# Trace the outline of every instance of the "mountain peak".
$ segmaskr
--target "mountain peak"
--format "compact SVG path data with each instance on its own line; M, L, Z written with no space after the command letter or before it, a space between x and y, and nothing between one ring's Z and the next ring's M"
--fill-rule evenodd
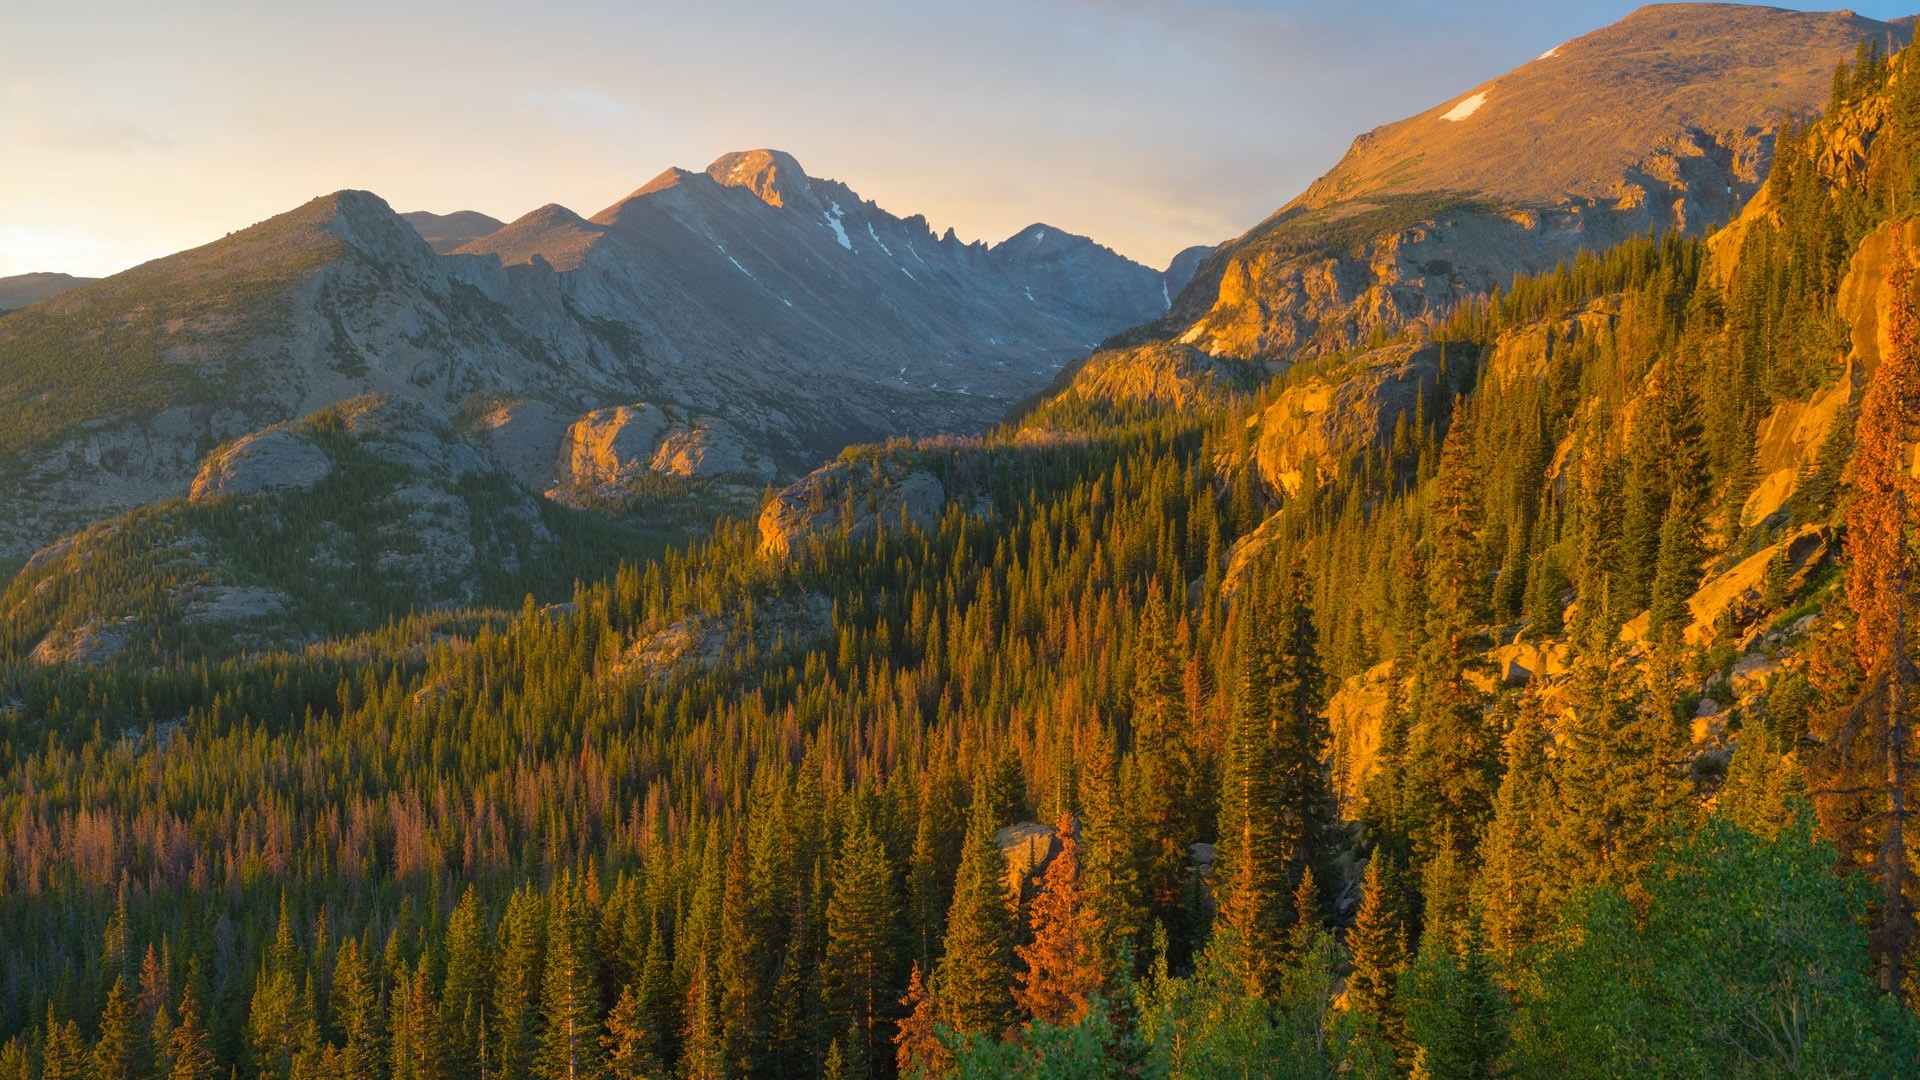
M781 151L762 148L725 154L708 166L706 173L722 185L747 188L768 204L779 207L787 206L795 195L810 190L811 181L794 156Z

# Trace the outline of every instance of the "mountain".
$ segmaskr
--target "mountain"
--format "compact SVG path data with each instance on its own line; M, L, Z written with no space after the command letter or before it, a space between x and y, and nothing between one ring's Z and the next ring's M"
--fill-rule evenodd
M504 222L477 211L459 211L444 215L423 211L415 211L401 214L402 219L415 228L437 254L447 254L465 244L495 232L504 226Z
M798 240L770 225L771 253L741 252L736 214L785 213L841 251L834 213L777 157L667 182L606 222L553 208L520 224L525 256L439 256L371 196L347 192L150 279L100 282L0 321L62 343L0 389L62 416L80 399L47 373L65 363L99 384L92 408L147 384L238 415L223 364L302 374L281 310L316 311L338 384L392 384L208 447L176 496L93 524L36 553L0 598L0 1078L175 1075L361 1074L375 1052L399 1075L906 1076L1905 1076L1916 1059L1913 702L1919 698L1920 358L1913 285L1920 220L1920 51L1836 67L1822 117L1781 127L1762 187L1728 229L1637 236L1349 347L1315 337L1296 352L1214 356L1172 337L1108 350L1065 388L983 435L855 445L684 547L657 553L633 522L569 508L665 484L750 483L779 471L713 401L594 407L481 391L448 420L436 379L485 385L580 339L611 364L622 336L568 307L621 285L622 245L721 244L760 280L800 288ZM977 255L1036 278L1099 254L1037 226ZM548 499L513 479L547 457ZM220 321L253 288L259 323ZM517 288L561 291L562 305L515 302ZM454 366L435 335L473 334ZM0 437L41 414L15 408Z
M97 279L74 276L62 273L38 272L0 278L0 313L25 307Z
M1912 22L1882 23L1847 12L1809 13L1731 4L1651 5L1414 116L1364 133L1335 167L1261 224L1225 245L1202 263L1165 318L1124 341L1175 340L1217 357L1287 359L1320 347L1350 346L1445 310L1462 296L1483 294L1519 273L1543 272L1582 249L1601 250L1653 228L1698 236L1733 217L1766 176L1776 130L1786 116L1817 112L1826 102L1836 62L1852 58L1862 40L1898 47L1911 40Z
M790 155L765 150L726 155L702 173L674 169L589 219L549 205L442 256L418 230L449 243L456 225L485 227L464 215L406 220L369 192L341 191L201 248L158 260L0 319L0 473L18 496L0 508L0 554L21 555L84 523L183 492L205 453L220 443L370 392L416 401L464 428L527 486L572 488L572 423L592 411L633 405L629 418L674 413L685 436L730 451L690 455L649 445L640 470L613 468L640 485L730 483L749 496L775 471L802 471L854 441L982 429L1103 337L1163 312L1169 300L1162 276L1089 241L1040 224L995 247L932 233L922 217L895 218L836 181L809 177Z

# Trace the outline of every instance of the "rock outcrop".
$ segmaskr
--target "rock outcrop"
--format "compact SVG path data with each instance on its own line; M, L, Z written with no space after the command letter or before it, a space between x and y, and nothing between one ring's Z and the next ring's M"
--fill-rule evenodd
M631 488L640 480L651 475L696 480L728 477L760 486L775 476L773 463L753 450L732 426L714 417L689 416L680 410L639 403L589 412L568 426L554 469L552 495L563 498L583 492L609 496Z
M854 541L870 541L883 529L911 526L928 529L937 523L948 501L945 487L933 471L892 454L875 457L844 459L818 469L776 494L766 505L759 519L762 555L784 559L813 540L842 534Z
M1310 479L1331 480L1357 455L1372 447L1387 447L1402 417L1410 419L1422 399L1435 404L1445 347L1430 343L1392 345L1357 357L1328 376L1317 376L1287 387L1257 419L1254 464L1262 480L1275 492L1293 495Z
M332 472L332 460L310 437L292 427L276 427L242 438L215 451L196 474L189 490L189 499L196 504L223 497L243 497L271 491L310 490Z

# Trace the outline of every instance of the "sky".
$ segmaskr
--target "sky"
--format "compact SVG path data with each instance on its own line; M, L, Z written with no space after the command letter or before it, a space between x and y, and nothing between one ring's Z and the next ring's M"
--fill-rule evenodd
M96 277L214 239L342 187L372 189L400 211L476 209L506 220L553 201L591 215L670 166L701 168L726 151L766 146L793 152L810 174L838 179L896 214L922 213L966 239L1000 240L1037 221L1084 234L1157 267L1182 248L1237 236L1332 167L1357 133L1426 109L1634 9L1632 0L1394 0L1378 3L1277 0L785 0L673 1L346 0L296 5L274 0L177 0L173 3L18 0L0 33L0 276L47 269ZM1880 19L1903 14L1902 6L1852 0L1855 11Z

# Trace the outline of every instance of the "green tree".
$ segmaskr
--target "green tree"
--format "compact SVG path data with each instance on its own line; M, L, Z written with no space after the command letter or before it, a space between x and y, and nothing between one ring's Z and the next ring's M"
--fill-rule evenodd
M1012 921L1006 860L995 842L991 810L983 803L975 803L957 876L955 895L948 917L943 955L936 970L932 990L940 1021L960 1035L998 1037L1014 1025L1012 990L1013 975Z
M832 894L828 905L826 951L820 974L831 1030L846 1032L844 1050L851 1061L867 1065L892 1058L892 1009L900 994L898 908L892 870L883 843L863 814L855 813L832 869Z
M541 984L540 1007L543 1033L535 1063L535 1075L546 1080L592 1080L601 1074L601 1005L585 884L570 874L563 874L550 889L546 933L546 964Z
M1863 962L1868 893L1861 879L1834 875L1835 850L1814 840L1804 818L1769 841L1715 817L1685 844L1661 856L1640 883L1646 899L1636 904L1618 887L1585 893L1567 910L1565 943L1545 957L1519 1003L1511 1065L1517 1075L1569 1077L1662 1076L1887 1076L1890 1062L1911 1062L1918 1051L1914 1017L1878 991Z

